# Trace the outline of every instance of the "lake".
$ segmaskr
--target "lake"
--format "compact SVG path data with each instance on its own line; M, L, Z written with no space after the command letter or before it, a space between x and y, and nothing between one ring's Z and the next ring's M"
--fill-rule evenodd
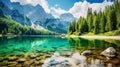
M87 58L87 64L91 64L91 60L92 58L102 60L104 66L110 66L108 65L109 63L113 66L120 66L119 61L120 63L120 40L106 39L91 39L77 38L67 38L56 36L18 36L14 37L0 37L0 66L18 67L34 67L39 66L37 67L42 67L42 65L45 61L46 59L51 57L55 52L58 52L61 56L66 57L72 57L70 56L74 53L79 53L79 54L86 50L88 50L92 51L92 55L86 56ZM111 59L107 59L105 56L101 56L100 53L109 47L114 47L116 49L117 53L116 57Z

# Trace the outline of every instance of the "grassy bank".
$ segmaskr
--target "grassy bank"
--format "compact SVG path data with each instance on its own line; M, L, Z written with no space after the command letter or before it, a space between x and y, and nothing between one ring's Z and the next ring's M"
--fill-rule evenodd
M116 36L120 35L120 28L119 30L109 31L110 32L96 34L90 32L88 33L82 34L82 36Z
M118 30L116 30L103 33L95 34L91 32L82 34L81 35L77 35L77 33L71 34L73 35L67 34L66 37L73 36L120 36L120 29Z

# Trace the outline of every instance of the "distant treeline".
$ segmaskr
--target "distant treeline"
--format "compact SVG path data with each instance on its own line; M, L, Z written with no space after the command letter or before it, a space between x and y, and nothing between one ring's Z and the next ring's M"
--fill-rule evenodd
M92 9L90 8L88 9L88 13L86 18L80 17L78 21L76 22L77 21L73 21L70 25L68 29L68 33L69 35L73 34L76 35L80 35L91 32L92 33L96 34L109 32L110 31L119 30L120 28L120 2L117 1L119 0L116 0L112 6L106 7L106 9L102 12L101 10L98 14L97 12L92 13ZM119 34L120 34L120 31L115 32Z

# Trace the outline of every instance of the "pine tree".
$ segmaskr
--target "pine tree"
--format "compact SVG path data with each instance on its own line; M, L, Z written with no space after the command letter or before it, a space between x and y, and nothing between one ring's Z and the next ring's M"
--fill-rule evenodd
M98 17L94 16L94 21L93 19L94 27L94 32L93 30L94 34L98 34L99 32L99 24L97 20L97 18Z
M105 32L106 20L105 16L104 15L103 13L102 16L100 20L100 32L103 33Z

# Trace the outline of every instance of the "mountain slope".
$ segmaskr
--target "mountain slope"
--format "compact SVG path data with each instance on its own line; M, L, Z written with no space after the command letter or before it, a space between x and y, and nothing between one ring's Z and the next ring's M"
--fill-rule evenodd
M17 9L11 9L3 2L1 2L4 1L4 0L1 1L0 1L0 9L3 9L1 10L5 13L4 14L8 16L14 20L24 25L31 25L31 23L29 19L30 18L28 18L22 14L21 15Z
M63 14L60 16L61 17L57 19L52 16L51 14L46 13L44 9L43 9L41 5L32 6L31 4L22 5L18 2L10 2L10 0L0 0L0 7L4 13L4 14L8 16L12 19L18 22L23 25L30 26L34 28L40 29L40 30L45 28L46 29L57 32L62 33L67 33L67 31L68 27L71 22L71 21L75 20L75 19L72 14L68 13Z
M22 34L27 35L38 35L45 34L43 35L48 34L50 35L51 34L57 34L47 30L39 30L32 28L29 26L25 26L19 23L4 15L4 11L3 13L2 9L0 9L0 34L3 34L4 35L8 33L11 33L19 35L24 35Z

